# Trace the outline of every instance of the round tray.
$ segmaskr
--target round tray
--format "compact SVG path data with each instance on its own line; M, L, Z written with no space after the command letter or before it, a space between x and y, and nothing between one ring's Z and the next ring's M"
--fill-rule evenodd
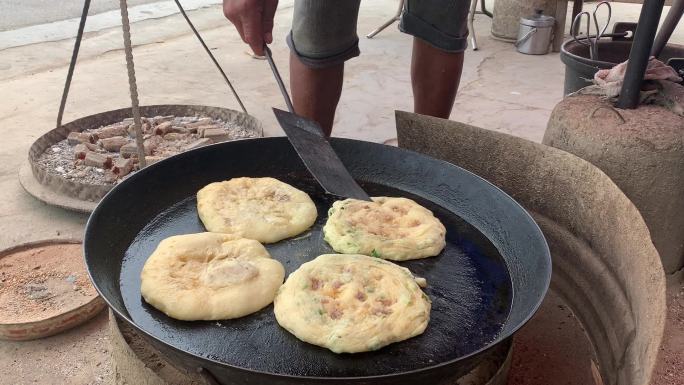
M99 295L95 295L88 301L76 307L68 309L64 309L62 313L45 318L33 321L13 323L4 323L0 322L0 339L17 341L30 340L50 336L79 325L93 317L105 308L106 305ZM66 244L80 244L81 240L46 240L27 243L0 251L0 262L9 255L20 252L44 246ZM83 274L87 274L84 267Z
M26 169L20 170L20 182L27 192L38 199L48 204L79 212L91 212L99 200L115 185L93 185L70 180L48 172L37 163L37 159L48 149L55 144L67 138L70 132L77 132L119 122L132 116L131 108L124 108L87 116L73 121L51 130L37 139L29 149L28 166L30 173ZM141 116L155 116L159 115L190 116L196 115L233 122L244 128L253 131L255 136L262 136L263 131L261 122L249 115L231 109L216 107L193 105L152 105L139 107Z

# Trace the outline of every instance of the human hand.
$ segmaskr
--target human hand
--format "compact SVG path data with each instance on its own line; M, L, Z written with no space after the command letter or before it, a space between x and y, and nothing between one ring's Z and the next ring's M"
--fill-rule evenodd
M273 39L272 35L273 23L278 0L223 0L223 11L226 18L231 21L236 28L244 42L250 46L255 55L264 56L263 49L264 44L270 44Z

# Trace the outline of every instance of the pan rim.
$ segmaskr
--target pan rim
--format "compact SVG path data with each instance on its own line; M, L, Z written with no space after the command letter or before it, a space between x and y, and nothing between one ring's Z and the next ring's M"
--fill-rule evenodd
M310 381L364 381L395 378L407 375L418 374L431 371L453 365L458 362L463 362L494 347L515 334L535 315L547 294L550 285L552 273L552 261L548 243L541 229L530 213L523 206L507 193L489 181L466 169L452 163L417 152L403 148L383 145L378 143L346 138L332 138L331 143L335 148L335 143L362 143L383 148L391 147L393 151L405 152L426 158L439 164L443 167L454 167L486 183L513 203L523 214L523 218L528 221L540 236L543 248L543 257L548 263L548 268L542 282L543 292L529 312L517 325L512 326L508 333L502 334L481 348L460 357L422 368L378 375L364 376L348 376L344 377L334 376L329 377L296 375L277 373L237 366L206 357L181 349L162 340L149 333L117 308L103 292L93 277L88 260L87 247L89 243L91 228L91 222L99 213L107 199L124 185L143 177L149 172L169 160L190 156L194 153L208 151L212 148L232 143L247 141L257 141L267 142L288 141L286 136L275 136L273 137L248 138L227 142L213 144L175 155L146 167L112 188L102 199L87 220L83 240L83 256L88 275L95 288L111 310L120 318L127 322L146 337L172 349L180 354L189 356L199 361L206 361L225 368L242 372L286 379ZM468 223L481 231L474 223Z

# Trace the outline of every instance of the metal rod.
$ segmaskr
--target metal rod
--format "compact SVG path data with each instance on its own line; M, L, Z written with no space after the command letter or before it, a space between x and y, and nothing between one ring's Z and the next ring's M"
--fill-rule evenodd
M684 12L684 0L674 0L674 1L658 33L651 51L651 56L659 57L663 49L666 45L680 20Z
M653 42L662 10L664 5L664 0L645 0L642 7L630 54L625 76L621 91L616 106L623 109L634 109L638 107L641 87L643 79L648 63Z
M405 0L401 0L397 11L393 17L374 30L365 36L369 39L370 39L395 22L400 20L400 17L403 11Z
M67 75L60 104L56 126L57 128L61 127L63 115L75 67L85 26L91 0L85 0L77 34Z
M180 12L187 22L193 32L222 76L236 99L240 107L245 114L247 114L247 111L240 98L224 71L199 33L187 15L181 4L179 0L174 0Z
M124 48L128 75L133 117L134 121L134 128L136 135L135 139L137 147L138 157L140 168L146 167L146 163L140 113L136 79L134 65L130 32L130 26L127 5L127 0L120 0L120 5L122 21L122 26L124 42Z
M267 60L276 80L282 94L285 100L285 102L290 113L295 113L290 97L282 79L272 57L272 53L270 49L267 45L264 45L264 53Z
M477 42L475 34L474 25L474 19L476 11L477 5L477 0L471 0L469 12L467 20L467 27L471 36L471 40L472 48L474 51L478 49Z

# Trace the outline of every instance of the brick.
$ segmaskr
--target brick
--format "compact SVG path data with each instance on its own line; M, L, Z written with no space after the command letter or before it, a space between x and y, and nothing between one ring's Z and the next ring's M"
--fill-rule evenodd
M213 128L211 129L207 129L203 131L202 137L210 139L215 143L227 141L231 139L231 135L225 130L221 128Z
M112 152L119 152L122 146L129 144L130 140L121 136L106 138L99 141L100 145L106 150Z
M84 161L85 165L105 169L109 169L112 165L112 158L108 156L101 154L93 152L87 152L85 156Z
M183 151L186 151L205 146L213 143L210 139L206 138L202 138L190 143L183 148Z

